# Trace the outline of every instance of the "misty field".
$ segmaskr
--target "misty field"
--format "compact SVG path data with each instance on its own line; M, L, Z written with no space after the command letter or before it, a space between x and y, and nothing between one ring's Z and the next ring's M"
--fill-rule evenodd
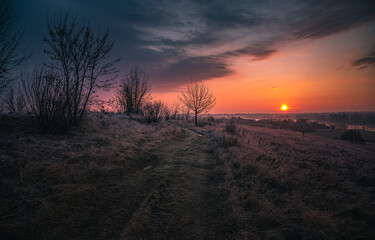
M42 135L32 127L27 117L9 114L0 116L0 239L372 239L375 233L375 203L374 199L375 167L375 149L371 143L356 143L319 135L319 134L251 125L244 121L212 118L201 120L201 127L195 127L192 120L170 120L155 124L145 124L140 119L120 114L92 114L85 117L82 123L68 135Z

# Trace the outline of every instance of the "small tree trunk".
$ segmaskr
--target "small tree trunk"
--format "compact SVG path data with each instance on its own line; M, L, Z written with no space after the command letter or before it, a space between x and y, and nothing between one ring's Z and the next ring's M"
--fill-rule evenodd
M197 119L197 115L198 115L196 111L195 113L195 125L197 128L198 124Z

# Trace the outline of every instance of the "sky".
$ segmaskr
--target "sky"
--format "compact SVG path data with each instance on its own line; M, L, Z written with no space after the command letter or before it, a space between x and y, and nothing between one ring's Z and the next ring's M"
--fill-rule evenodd
M154 98L170 102L177 102L177 96L189 80L194 79L204 82L211 88L218 101L211 113L252 113L279 112L281 104L287 104L290 112L375 111L375 1L319 0L230 0L203 1L193 0L133 0L13 0L17 19L20 25L25 26L26 31L25 48L34 54L24 68L33 69L33 64L46 60L43 51L46 47L42 40L46 32L47 20L67 12L77 16L82 22L89 22L93 30L102 31L109 30L111 39L115 44L111 56L122 60L116 65L120 76L125 74L131 66L138 65L147 70L151 78ZM111 92L104 97L110 97Z

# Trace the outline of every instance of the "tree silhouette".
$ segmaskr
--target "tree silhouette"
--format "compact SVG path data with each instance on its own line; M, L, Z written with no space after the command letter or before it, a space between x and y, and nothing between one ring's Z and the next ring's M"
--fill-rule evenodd
M16 68L20 66L20 64L26 60L28 56L20 50L21 45L24 39L24 29L17 28L14 17L13 13L13 9L10 3L6 0L2 0L0 3L0 94L10 86L14 79L11 75Z
M94 34L88 24L80 23L77 18L66 15L48 23L47 25L48 33L43 39L47 44L48 48L44 51L50 58L49 62L45 63L43 67L36 68L31 76L23 78L23 92L27 102L26 106L28 111L32 112L36 122L42 131L52 133L66 133L81 120L88 106L95 98L95 91L98 89L109 88L113 83L114 79L111 75L117 71L114 65L118 60L109 60L110 56L109 53L113 46L113 42L109 41L109 32Z
M194 112L195 116L195 125L198 126L198 114L202 113L203 112L208 112L216 103L216 99L213 95L211 90L205 85L204 84L197 81L191 81L191 82L187 84L186 89L182 90L181 95L178 96L178 98L186 107Z
M48 33L43 40L49 48L44 51L50 57L50 61L45 64L48 68L53 69L59 77L59 81L62 81L61 87L65 96L63 105L67 112L67 116L72 125L81 120L89 103L95 96L93 95L97 89L107 88L112 86L114 80L113 73L117 72L114 64L119 60L109 60L110 57L109 52L112 50L114 43L109 40L109 32L107 31L102 34L99 33L95 34L91 29L89 24L79 22L76 17L71 17L67 13L66 15L48 23L47 27Z
M117 90L115 95L120 112L139 113L141 109L145 104L149 100L151 91L151 84L149 80L149 76L147 72L139 67L134 65L130 70L122 79L120 88Z

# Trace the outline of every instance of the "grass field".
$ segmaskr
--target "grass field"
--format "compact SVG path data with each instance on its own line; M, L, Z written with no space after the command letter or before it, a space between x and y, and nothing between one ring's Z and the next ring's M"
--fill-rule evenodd
M2 115L0 129L0 235L2 239L372 239L375 234L375 188L375 150L372 144L356 144L320 134L253 126L244 123L236 124L232 132L225 131L229 120L217 120L203 127L195 128L191 122L176 120L147 125L131 117L120 115L90 114L80 126L67 136L41 135L33 129L27 118L20 116Z

